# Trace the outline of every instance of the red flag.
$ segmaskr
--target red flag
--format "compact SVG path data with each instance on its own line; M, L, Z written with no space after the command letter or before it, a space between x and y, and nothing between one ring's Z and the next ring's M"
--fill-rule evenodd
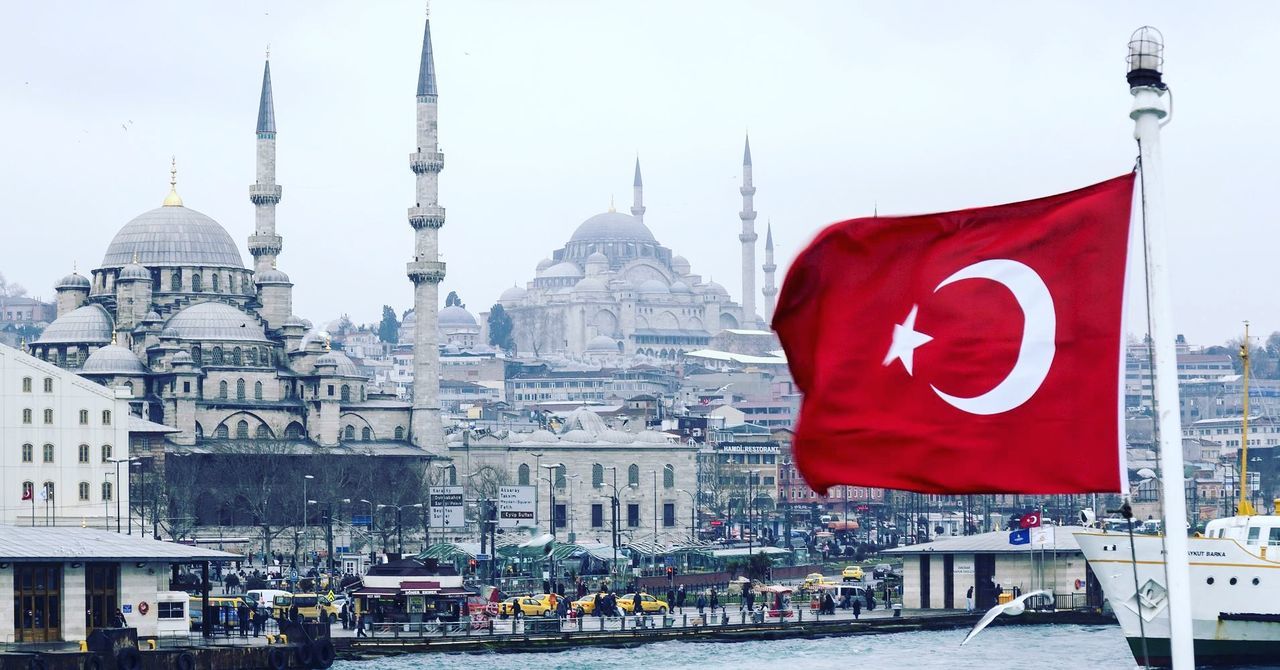
M1015 204L930 215L850 220L827 227L797 258L786 277L773 322L804 398L795 439L796 464L815 492L841 483L941 493L1048 493L1120 491L1120 404L1123 291L1134 174L1072 192Z
M1019 522L1020 528L1024 529L1041 526L1041 516L1040 512L1031 512L1022 516Z
M24 487L22 493L21 501L29 501L33 499L33 490L30 488Z

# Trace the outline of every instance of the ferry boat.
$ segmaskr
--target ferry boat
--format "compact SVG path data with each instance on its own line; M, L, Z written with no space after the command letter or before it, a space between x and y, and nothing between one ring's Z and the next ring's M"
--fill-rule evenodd
M1273 515L1239 515L1209 521L1202 536L1188 538L1194 645L1197 665L1273 665L1280 660L1280 499L1276 500ZM1074 537L1097 578L1138 662L1156 666L1170 666L1170 633L1163 535L1132 535L1125 532L1098 530L1077 532Z

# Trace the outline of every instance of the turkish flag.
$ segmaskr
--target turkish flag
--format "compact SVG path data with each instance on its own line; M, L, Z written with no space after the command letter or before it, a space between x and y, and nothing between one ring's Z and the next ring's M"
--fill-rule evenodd
M787 274L772 325L781 338L793 376L804 395L794 446L796 465L815 492L843 484L943 493L1067 493L1120 491L1122 335L1123 294L1134 177L1133 173L1069 193L1014 204L928 215L850 220L827 227L797 258Z
M22 493L21 501L28 501L32 500L33 496L33 490L24 487Z
M1041 526L1041 516L1039 512L1032 512L1026 514L1021 517L1019 522L1020 528L1024 529Z

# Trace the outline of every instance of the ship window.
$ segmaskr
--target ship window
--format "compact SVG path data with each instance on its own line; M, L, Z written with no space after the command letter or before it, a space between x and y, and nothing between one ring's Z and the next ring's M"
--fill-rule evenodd
M1269 529L1268 544L1270 546L1280 546L1280 527L1273 527Z
M1258 545L1259 543L1261 527L1252 527L1248 529L1247 544L1250 545Z

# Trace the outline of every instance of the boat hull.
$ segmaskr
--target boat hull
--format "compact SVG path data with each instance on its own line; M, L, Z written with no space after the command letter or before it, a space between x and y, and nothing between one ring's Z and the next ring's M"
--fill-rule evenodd
M1196 639L1194 645L1197 667L1210 666L1241 666L1258 665L1273 666L1280 661L1280 641L1246 640L1242 641L1226 640ZM1146 648L1150 661L1146 664L1153 667L1171 667L1169 638L1163 638L1148 638ZM1142 664L1143 654L1142 638L1127 638L1136 661Z

